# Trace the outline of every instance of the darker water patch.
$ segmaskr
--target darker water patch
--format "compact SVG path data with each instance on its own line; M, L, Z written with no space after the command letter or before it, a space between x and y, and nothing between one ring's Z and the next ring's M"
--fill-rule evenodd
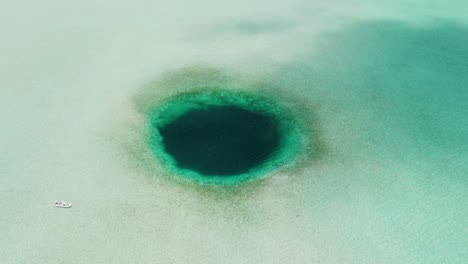
M286 105L263 93L256 93L241 91L212 88L203 88L180 93L164 99L157 104L150 106L147 111L146 143L155 158L155 165L161 165L171 175L205 185L213 185L234 186L242 183L269 176L282 168L286 168L297 164L297 159L313 148L309 136L312 132L305 127L301 116L291 111Z
M247 110L237 106L225 105L191 110L163 126L158 128L166 152L173 157L179 167L195 171L203 175L223 177L245 173L258 166L270 158L280 145L280 137L278 129L278 122L272 117L265 114Z

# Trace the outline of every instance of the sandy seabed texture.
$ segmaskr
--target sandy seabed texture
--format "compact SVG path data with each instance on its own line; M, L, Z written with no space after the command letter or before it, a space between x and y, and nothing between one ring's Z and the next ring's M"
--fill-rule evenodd
M0 116L0 264L38 263L273 263L360 263L455 264L468 263L468 20L468 6L464 0L442 1L337 1L172 1L20 1L2 0L0 4ZM226 89L260 92L299 114L303 108L302 126L312 128L313 142L297 160L256 181L230 187L203 185L174 177L148 150L145 139L145 109L173 95L201 86L215 87L222 83ZM56 209L52 203L57 199L73 202L71 209Z

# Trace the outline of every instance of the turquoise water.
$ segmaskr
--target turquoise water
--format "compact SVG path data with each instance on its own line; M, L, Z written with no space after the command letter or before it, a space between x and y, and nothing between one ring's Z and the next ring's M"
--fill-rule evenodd
M468 37L467 8L463 1L436 2L403 1L390 3L329 1L325 3L280 1L274 4L264 1L237 2L229 5L207 1L194 4L138 1L113 3L80 2L73 5L53 0L32 3L3 1L0 5L1 52L0 105L2 121L0 165L0 263L368 263L466 263L468 259L468 205ZM186 69L213 68L228 75L232 89L250 87L245 83L262 83L267 95L295 109L304 109L316 129L322 150L320 158L293 165L241 188L227 189L177 182L148 155L140 132L144 124L137 98L143 94L154 101L190 88L186 84L217 83L216 77L202 71L193 78ZM52 207L56 199L71 201L74 207L65 210ZM174 74L182 74L188 78L178 84L163 85ZM148 83L157 84L149 95L145 89Z

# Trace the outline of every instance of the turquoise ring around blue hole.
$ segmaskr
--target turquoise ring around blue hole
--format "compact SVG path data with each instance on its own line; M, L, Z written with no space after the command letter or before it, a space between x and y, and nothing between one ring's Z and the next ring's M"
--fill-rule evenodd
M183 178L205 184L234 184L264 177L270 174L278 168L292 160L297 153L300 146L300 132L296 123L286 108L270 99L257 94L239 91L218 90L214 89L181 93L166 100L149 111L149 144L152 151L168 170Z

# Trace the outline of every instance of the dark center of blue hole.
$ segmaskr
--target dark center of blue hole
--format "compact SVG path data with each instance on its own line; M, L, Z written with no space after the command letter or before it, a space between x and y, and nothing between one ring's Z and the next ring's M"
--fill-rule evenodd
M271 157L280 145L280 137L278 129L278 121L273 117L262 113L258 113L235 106L229 105L225 106L212 106L207 108L190 110L169 123L157 128L162 137L165 150L177 163L179 167L192 170L207 176L230 176L244 173L260 165Z

